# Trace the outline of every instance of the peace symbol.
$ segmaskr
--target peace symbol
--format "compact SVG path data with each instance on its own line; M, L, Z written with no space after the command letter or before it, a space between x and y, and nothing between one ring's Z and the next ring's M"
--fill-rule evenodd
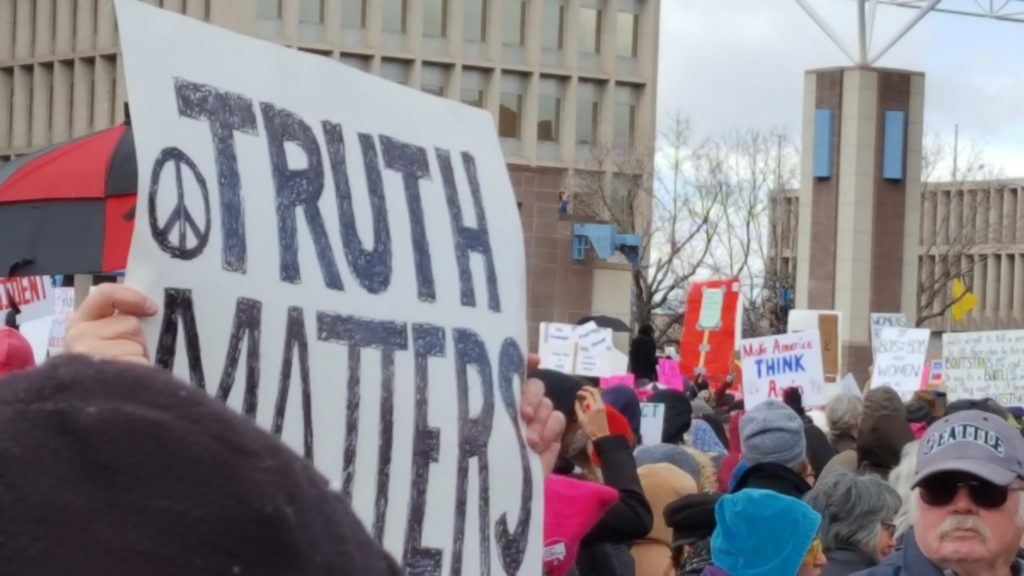
M194 259L202 253L209 239L211 220L209 192L206 182L195 163L187 154L177 147L167 147L161 151L154 163L152 172L148 198L149 210L149 220L152 236L161 249L173 257L184 260ZM174 207L164 223L160 224L157 217L156 202L163 171L169 163L173 163L176 188L176 201ZM198 185L203 204L203 227L198 224L192 210L187 206L185 198L185 187L182 175L182 165L191 171Z

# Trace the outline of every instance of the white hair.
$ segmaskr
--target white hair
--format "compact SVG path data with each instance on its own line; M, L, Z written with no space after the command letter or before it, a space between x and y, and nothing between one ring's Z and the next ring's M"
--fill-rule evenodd
M863 413L863 401L858 395L843 393L833 397L826 406L825 413L829 429L836 434L853 434L859 420Z
M905 445L902 450L900 463L891 471L888 477L889 485L894 488L902 500L902 504L893 521L896 527L895 535L898 537L909 529L913 521L910 512L913 500L911 493L917 458L918 441L914 441Z

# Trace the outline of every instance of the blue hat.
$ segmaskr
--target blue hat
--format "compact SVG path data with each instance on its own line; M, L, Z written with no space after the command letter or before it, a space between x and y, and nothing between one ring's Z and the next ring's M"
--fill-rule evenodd
M723 569L731 576L788 576L797 574L816 534L821 520L820 514L800 500L767 490L749 488L733 494L723 495L716 504L715 513L717 525L711 539L712 558L714 565Z

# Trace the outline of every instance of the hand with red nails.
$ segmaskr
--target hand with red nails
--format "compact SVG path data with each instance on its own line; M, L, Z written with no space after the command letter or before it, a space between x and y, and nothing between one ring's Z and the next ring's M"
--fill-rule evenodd
M69 353L81 354L97 358L124 361L149 365L149 358L140 318L156 315L157 305L136 289L123 285L108 283L99 285L93 290L74 314L67 327L65 349Z
M591 441L610 435L606 409L600 393L596 388L584 387L576 394L576 414L581 428Z

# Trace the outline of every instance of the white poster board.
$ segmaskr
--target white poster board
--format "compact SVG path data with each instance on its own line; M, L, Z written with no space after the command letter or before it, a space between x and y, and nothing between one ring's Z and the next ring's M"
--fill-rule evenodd
M641 421L640 432L642 445L655 445L661 443L663 435L665 408L664 404L660 403L640 403L641 413Z
M851 394L862 398L863 393L858 382L857 381L855 376L851 373L847 373L840 382L840 392L846 394Z
M962 399L992 398L1004 406L1024 406L1024 330L963 333L943 333L943 364L942 379L950 402Z
M75 302L75 289L72 287L59 287L54 290L55 294L55 309L52 323L50 327L48 346L50 355L62 354L65 344L66 328L74 312Z
M126 281L159 302L160 311L143 326L154 362L205 388L277 435L335 483L370 531L403 564L425 547L442 551L436 573L476 575L487 573L537 574L541 571L543 488L539 459L527 447L517 405L527 357L524 247L518 211L492 117L485 111L424 94L330 60L233 33L132 0L115 1L140 176L138 213Z
M883 329L889 327L907 327L907 318L905 314L899 313L873 313L870 315L871 329L871 339L873 358L877 356L878 350L878 343Z
M871 384L872 388L887 386L893 388L907 402L922 385L930 335L930 330L922 328L890 328L881 329L877 343Z
M46 276L23 276L25 277L0 278L0 325L2 325L8 311L15 305L21 310L17 318L19 324L51 316L55 313L54 290L51 279ZM2 238L2 231L0 231L0 238Z
M770 398L781 400L785 389L796 386L802 393L804 407L824 405L827 401L824 389L824 376L822 366L820 336L816 330L744 340L741 346L744 402L747 410Z
M602 328L591 322L579 326L561 323L543 322L540 324L539 345L540 368L555 370L565 373L583 376L604 377L625 374L629 358L614 348L613 331L607 328Z

